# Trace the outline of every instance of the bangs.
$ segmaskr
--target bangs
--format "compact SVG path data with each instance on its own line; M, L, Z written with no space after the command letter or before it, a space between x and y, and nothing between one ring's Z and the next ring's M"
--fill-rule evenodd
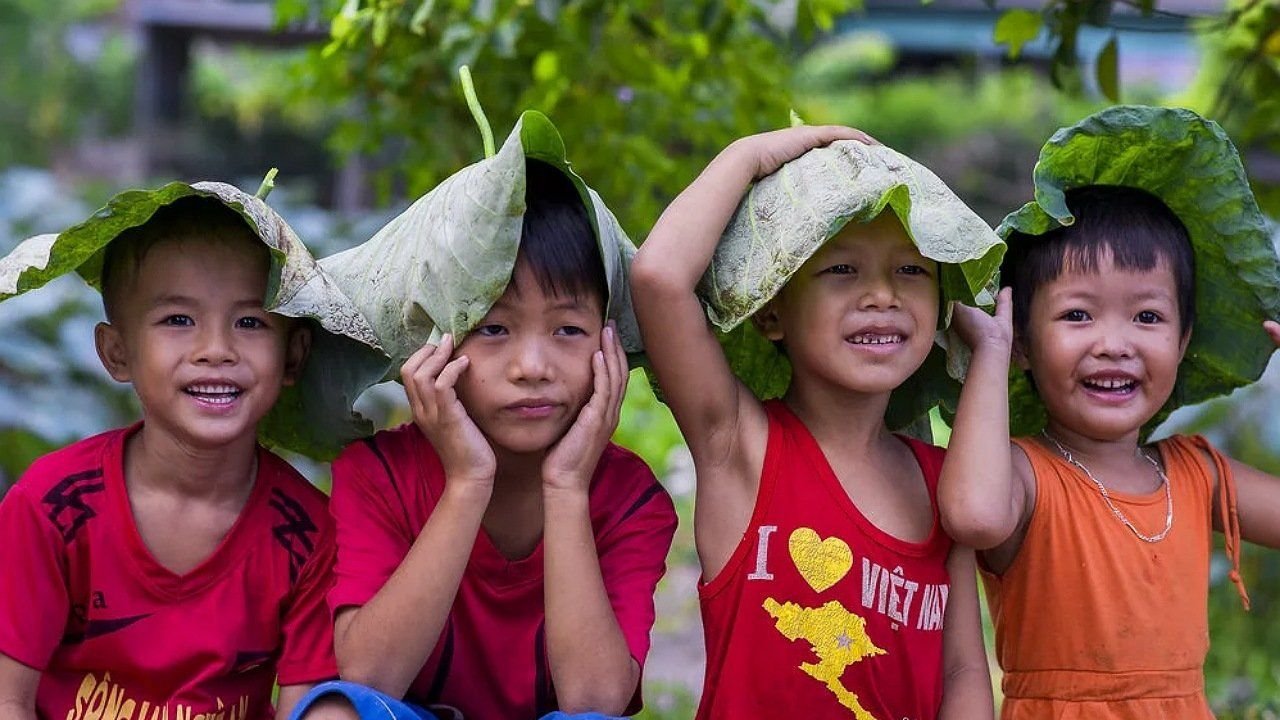
M1182 222L1154 195L1136 188L1095 185L1066 192L1067 205L1076 219L1075 223L1035 237L1014 232L1007 238L1009 247L1002 266L1003 284L1013 287L1014 320L1017 331L1025 335L1032 297L1037 289L1056 280L1065 272L1098 275L1105 259L1109 259L1116 269L1128 272L1151 272L1162 266L1168 267L1174 276L1181 328L1184 333L1194 324L1195 314L1194 256L1188 232Z
M548 164L530 159L527 163L526 211L523 220L522 235L516 263L527 263L543 292L550 295L600 298L602 308L609 294L600 250L585 207L577 189L565 174Z

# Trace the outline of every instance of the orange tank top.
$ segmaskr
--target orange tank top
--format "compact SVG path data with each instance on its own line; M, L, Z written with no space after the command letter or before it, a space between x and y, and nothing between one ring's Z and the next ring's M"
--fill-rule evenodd
M1174 517L1168 536L1152 544L1139 539L1113 514L1096 486L1085 474L1034 439L1015 439L1030 460L1036 484L1036 500L1022 547L1002 576L982 572L996 633L996 654L1004 673L1003 720L1038 718L1213 718L1204 692L1203 665L1209 645L1207 599L1213 524L1212 512L1216 478L1228 552L1234 562L1231 576L1244 596L1237 569L1239 536L1231 471L1223 457L1202 437L1174 436L1156 444L1168 477ZM1167 510L1164 488L1143 496L1110 492L1113 503L1145 534L1155 535L1165 527Z

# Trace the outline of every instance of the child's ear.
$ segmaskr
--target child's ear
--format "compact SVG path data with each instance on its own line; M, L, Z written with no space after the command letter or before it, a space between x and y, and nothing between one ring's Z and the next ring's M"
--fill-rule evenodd
M123 337L119 328L106 322L100 322L95 327L94 336L97 353L104 367L112 378L119 382L131 382L131 376L128 365L128 358Z
M771 300L749 318L757 330L767 339L773 342L781 341L784 337L776 305L776 300Z
M1011 351L1011 359L1018 369L1024 371L1029 371L1030 365L1026 350L1026 346L1023 339L1020 335L1015 334Z
M287 339L283 384L288 387L295 383L305 363L310 351L312 339L312 332L309 323L304 320L294 320Z
M1189 345L1192 333L1192 328L1188 327L1186 331L1182 335L1179 346L1179 363L1185 357L1185 353Z

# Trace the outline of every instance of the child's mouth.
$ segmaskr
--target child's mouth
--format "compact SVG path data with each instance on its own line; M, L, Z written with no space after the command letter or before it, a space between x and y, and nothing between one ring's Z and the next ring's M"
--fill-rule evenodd
M234 385L220 384L197 384L185 388L183 392L205 404L217 407L228 406L234 402L244 391Z
M902 334L892 333L883 334L881 333L861 333L853 336L848 340L851 344L860 345L889 345L900 344L903 340Z
M1134 392L1138 385L1137 380L1131 377L1094 377L1081 380L1083 386L1091 392L1118 397L1128 396Z

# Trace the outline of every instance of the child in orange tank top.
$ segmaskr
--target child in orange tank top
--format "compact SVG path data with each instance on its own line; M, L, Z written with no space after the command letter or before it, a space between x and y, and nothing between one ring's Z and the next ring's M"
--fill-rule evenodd
M1121 107L1104 111L1052 136L1036 168L1037 200L1007 218L999 230L1009 244L995 316L957 306L956 327L974 352L938 489L943 521L957 541L977 547L996 631L996 653L1004 673L1002 718L1212 718L1202 676L1209 639L1206 607L1212 530L1224 533L1234 581L1248 607L1238 570L1239 539L1280 548L1280 480L1225 457L1201 437L1176 436L1146 444L1147 432L1176 407L1210 398L1258 377L1280 337L1280 291L1239 280L1275 273L1278 262L1234 149L1218 127L1185 110ZM1237 332L1263 323L1266 334ZM1011 355L1022 373L1008 374Z

